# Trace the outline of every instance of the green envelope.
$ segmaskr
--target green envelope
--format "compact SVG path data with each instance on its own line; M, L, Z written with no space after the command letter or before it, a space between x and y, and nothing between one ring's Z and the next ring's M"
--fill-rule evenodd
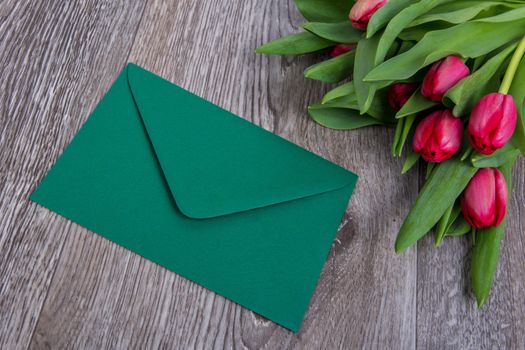
M298 331L332 242L357 179L354 174L248 122L161 78L133 64L128 64L68 147L32 195L32 200L130 250L294 331Z

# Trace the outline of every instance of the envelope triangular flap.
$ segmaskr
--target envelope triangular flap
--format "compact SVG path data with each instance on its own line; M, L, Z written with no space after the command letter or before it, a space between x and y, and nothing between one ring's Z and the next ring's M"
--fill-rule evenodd
M355 175L213 104L133 64L129 64L127 70L130 89L171 192L181 212L192 218L209 218L262 207L338 189L355 182Z

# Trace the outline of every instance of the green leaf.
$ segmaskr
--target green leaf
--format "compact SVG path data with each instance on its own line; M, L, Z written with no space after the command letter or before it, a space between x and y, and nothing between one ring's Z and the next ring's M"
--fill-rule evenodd
M450 226L445 235L446 236L450 236L455 237L464 235L471 231L471 227L470 226L465 220L462 216L458 216L456 220Z
M385 125L390 126L394 126L396 121L394 111L390 106L388 102L387 96L388 90L382 86L378 85L377 90L373 98L369 108L367 114L382 122Z
M395 132L394 134L394 138L392 146L392 154L394 157L397 156L397 146L401 137L402 132L404 124L404 119L398 119L396 122Z
M301 13L308 21L317 22L340 22L348 19L349 12L355 1L347 0L293 0Z
M320 37L339 43L343 43L350 44L358 42L363 36L363 32L353 27L350 21L347 18L345 21L336 23L307 22L302 25L304 29Z
M513 147L509 143L502 148L497 150L493 154L489 155L484 155L477 153L471 158L472 165L478 168L495 167L499 167L509 162L514 162L520 152L519 150Z
M376 65L383 62L389 49L403 29L407 27L413 20L440 4L450 0L421 0L406 7L397 14L389 21L383 34L380 39L374 61Z
M324 104L331 100L332 100L339 97L352 94L355 95L355 91L353 81L346 83L335 88L326 93L322 100L322 104Z
M417 153L411 150L410 150L408 154L402 169L402 174L404 174L410 170L416 163L420 157L421 156Z
M450 106L455 105L453 109L453 114L459 117L469 112L475 105L481 97L490 92L498 89L499 83L498 79L492 79L500 70L505 60L509 55L516 48L517 44L512 44L491 58L476 71L462 80L452 88L445 93L444 98L444 104Z
M477 21L481 21L489 23L499 23L510 22L518 20L525 18L525 7L519 7L513 10L504 12L498 15L481 19Z
M404 121L400 137L396 145L395 151L397 156L401 156L404 146L405 143L412 126L415 120L416 116L414 113L413 115L406 116L408 117L401 119L397 119L400 120L404 120Z
M439 103L426 99L421 93L420 87L418 88L409 99L403 106L396 114L396 118L402 118L411 115L416 114L420 112L432 108Z
M455 204L452 204L445 212L438 222L436 226L435 233L435 246L438 247L441 245L442 240L444 237L450 221L452 212L454 208Z
M342 96L333 99L321 105L324 107L329 108L327 107L334 108L341 108L352 109L358 111L359 109L356 98L355 94L350 94Z
M469 1L453 1L455 2L445 4L437 7L410 23L409 27L411 27L430 22L437 21L443 21L456 24L462 23L474 18L483 11L495 6L504 5L500 2L492 1L481 1L477 2Z
M377 10L371 18L367 26L367 31L366 35L368 39L371 37L378 31L388 24L387 23L402 10L413 2L413 0L391 0L382 7Z
M523 156L525 156L525 124L524 120L525 116L525 56L521 61L519 65L510 88L509 92L513 97L517 107L518 111L518 117L517 122L516 129L512 138L511 143L520 150Z
M306 69L304 73L305 77L316 80L318 80L329 83L335 83L345 79L352 75L352 72L354 67L355 51L349 52L330 59L314 65Z
M376 84L362 81L363 79L374 67L374 59L380 35L373 36L375 37L360 40L357 44L354 68L354 85L361 114L363 114L367 112L373 100L377 88Z
M411 50L390 59L376 67L365 77L365 81L397 81L409 78L422 68L450 54L457 54L464 57L472 58L481 56L525 34L525 18L516 21L496 23L484 22L489 19L482 19L464 23L446 29L428 32Z
M471 281L473 290L476 297L478 307L481 308L486 301L490 293L498 263L500 251L500 244L504 234L504 230L506 223L506 217L499 226L482 229L477 232L476 241L472 252L471 269ZM512 183L512 178L511 173L512 167L512 163L508 163L500 168L506 180L508 188L508 192L511 193Z
M400 252L405 250L426 234L438 221L445 212L454 202L461 193L477 170L466 162L461 162L457 156L438 165L434 168L430 177L423 187L418 196L415 203L401 227L396 240L395 247L396 252Z
M324 105L313 105L308 107L309 114L318 124L332 129L345 130L355 129L367 126L381 124L379 121L367 115L360 115L358 111L350 109L336 108L325 107Z
M398 38L404 41L415 42L419 42L428 32L448 28L448 26L443 27L441 26L430 24L425 24L410 28L406 28L399 34Z
M367 116L371 117L377 120L380 124L387 125L391 125L394 121L393 114L387 102L386 97L382 89L374 99L368 112L367 111ZM359 111L359 107L357 101L356 95L352 93L332 99L321 105L326 108L340 108L351 109Z
M334 42L321 38L309 32L302 32L300 33L294 34L283 37L267 43L257 48L255 53L286 55L297 55L315 52L335 45Z

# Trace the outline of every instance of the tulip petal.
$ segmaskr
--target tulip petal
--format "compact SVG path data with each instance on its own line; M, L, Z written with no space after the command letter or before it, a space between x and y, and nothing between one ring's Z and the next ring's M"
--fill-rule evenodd
M507 203L508 197L508 190L506 182L504 177L501 171L497 169L494 169L495 179L495 204L496 208L495 213L495 220L492 226L498 226L503 220L505 216L506 212Z
M486 227L493 226L496 218L496 200L495 169L491 168L485 168L478 170L467 186L461 198L461 207L465 218L470 225L478 229Z
M468 68L461 59L455 56L448 56L443 62L439 69L439 74L435 75L433 91L433 94L442 96L444 94L451 88L455 85L462 79L470 74L470 70Z
M454 55L450 55L444 59L434 63L424 78L422 86L422 94L426 97L433 101L441 101L445 93L462 79L470 74L470 70L460 58Z
M414 151L419 153L425 146L430 137L432 133L433 128L439 112L436 111L425 118L419 123L416 129L413 140L413 147Z
M517 112L515 104L512 95L503 95L503 101L500 107L500 112L501 118L493 133L492 145L496 148L500 148L504 146L509 140L513 134L516 126L517 116Z
M469 138L474 148L482 154L491 154L497 149L502 147L508 142L515 130L517 118L517 111L512 96L499 93L491 93L481 98L472 111L469 122Z
M421 121L415 132L413 142L413 149L421 155L427 162L441 162L448 159L452 156L460 149L463 132L463 126L460 120L454 117L450 110L439 110L432 113Z

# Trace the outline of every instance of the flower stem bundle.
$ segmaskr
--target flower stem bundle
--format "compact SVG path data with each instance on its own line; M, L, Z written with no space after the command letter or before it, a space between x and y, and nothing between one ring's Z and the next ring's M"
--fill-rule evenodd
M525 110L525 3L521 1L377 0L324 0L295 0L297 7L307 20L303 25L304 31L272 41L257 48L258 53L288 55L326 52L326 60L305 69L305 77L328 83L341 83L326 94L321 101L308 107L309 114L318 123L328 128L347 130L374 125L382 125L395 128L392 155L407 154L402 173L408 172L418 161L427 162L427 179L398 233L394 250L401 253L429 232L434 230L436 246L440 246L447 237L472 235L473 247L471 266L472 287L479 307L486 303L497 267L511 188L511 169L518 155L525 155L525 126L523 121Z

